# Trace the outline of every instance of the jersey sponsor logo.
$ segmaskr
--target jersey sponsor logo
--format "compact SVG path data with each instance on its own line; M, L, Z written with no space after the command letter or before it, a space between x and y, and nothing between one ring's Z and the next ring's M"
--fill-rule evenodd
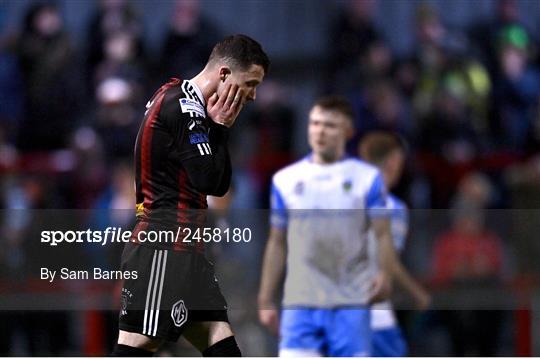
M180 327L187 321L188 316L188 312L183 300L180 300L174 304L171 311L171 317L175 326Z
M189 113L191 117L206 117L205 115L205 111L202 105L199 103L197 101L185 98L179 99L179 100L182 112L183 113Z
M189 138L190 144L195 144L209 142L209 139L207 134L203 133L191 133L190 135L189 133Z

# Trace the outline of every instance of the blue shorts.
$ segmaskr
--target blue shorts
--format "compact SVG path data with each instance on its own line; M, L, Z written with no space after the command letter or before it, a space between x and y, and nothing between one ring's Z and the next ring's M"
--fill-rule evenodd
M370 309L342 308L340 309L284 309L281 318L281 327L280 356L320 356L324 355L331 356L370 356L371 350Z
M372 355L376 357L402 357L407 355L407 346L399 327L395 326L387 329L374 330L372 333Z

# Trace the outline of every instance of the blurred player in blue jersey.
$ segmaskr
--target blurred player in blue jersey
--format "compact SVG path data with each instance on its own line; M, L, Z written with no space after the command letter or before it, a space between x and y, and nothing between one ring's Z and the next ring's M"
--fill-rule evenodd
M359 146L359 154L361 158L379 168L386 186L390 191L399 181L405 161L405 149L400 139L394 134L383 132L373 132L364 137ZM407 352L407 346L397 322L390 301L373 304L371 312L372 344L372 355L378 357L390 357L405 356ZM404 202L392 194L388 194L386 208L390 211L391 231L395 247L399 252L403 251L408 231L408 210ZM430 302L430 295L413 279L405 271L405 275L396 276L395 280L412 296L419 309L426 309ZM376 252L376 238L370 237L369 246L373 265L377 267Z
M274 174L272 185L272 205L271 228L264 258L259 298L259 316L262 323L272 330L280 332L279 356L367 356L371 355L370 303L387 298L390 290L390 278L400 269L394 263L399 264L392 241L386 203L386 191L381 173L375 166L345 155L345 143L352 134L352 111L349 103L340 97L326 97L317 101L310 111L308 127L308 141L313 153ZM372 230L378 242L378 272L374 272L368 258L368 234ZM283 309L280 321L275 299L287 267L282 304Z

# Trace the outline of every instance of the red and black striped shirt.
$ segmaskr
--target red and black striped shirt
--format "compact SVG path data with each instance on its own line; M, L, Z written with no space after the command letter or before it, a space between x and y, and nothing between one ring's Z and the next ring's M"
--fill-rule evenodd
M137 215L138 223L135 232L145 229L165 228L175 230L179 227L189 227L194 228L205 224L206 195L224 195L229 188L231 177L231 163L227 147L228 129L221 125L216 124L208 117L205 107L205 101L200 91L191 81L172 79L157 91L147 103L147 109L137 137L135 148L135 168ZM172 244L155 243L155 246L170 248ZM183 244L177 242L173 248L183 249Z

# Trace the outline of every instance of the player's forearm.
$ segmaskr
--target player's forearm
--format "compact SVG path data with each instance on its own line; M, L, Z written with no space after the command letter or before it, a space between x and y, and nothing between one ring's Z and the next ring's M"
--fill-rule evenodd
M231 176L231 169L230 160L227 154L224 153L220 155L219 151L213 155L216 158L203 160L197 159L185 161L184 166L187 171L189 179L193 187L198 191L207 195L219 196L223 196L229 187Z
M265 306L273 306L277 292L284 275L286 260L286 254L285 241L282 239L275 239L270 238L267 244L263 260L263 264L261 278L261 283L259 291L258 300L259 305L263 310Z
M389 232L386 231L378 233L377 237L378 241L378 254L377 252L380 269L388 275L393 279L394 273L394 266L397 259L397 255L393 244L391 236Z
M389 219L385 218L376 218L372 220L372 224L375 235L377 242L377 254L379 266L380 270L381 270L391 277L392 273L392 263L396 260L397 256L393 243Z
M230 186L232 174L232 169L230 157L227 147L225 145L217 148L215 160L215 169L214 173L209 175L210 178L214 177L215 185L212 189L208 194L219 197L224 196L227 192Z
M429 295L426 291L412 276L409 272L403 265L400 260L396 254L396 259L392 261L391 266L392 276L397 283L410 295L418 301L421 302L428 300L427 298Z
M213 194L211 195L222 196L226 194L230 186L232 174L232 167L228 147L228 130L226 127L216 124L212 124L209 137L211 145L216 148L216 159L215 157L217 171L218 185ZM219 166L219 164L223 164L223 166Z
M427 302L429 296L420 284L414 279L403 265L396 251L390 234L386 235L386 232L379 234L379 247L380 249L379 258L381 266L394 282L396 282L407 292L419 302Z
M224 170L221 175L221 177L219 180L219 184L215 191L211 195L219 197L224 196L228 191L231 183L232 171L230 160L226 162L228 163L228 165Z

